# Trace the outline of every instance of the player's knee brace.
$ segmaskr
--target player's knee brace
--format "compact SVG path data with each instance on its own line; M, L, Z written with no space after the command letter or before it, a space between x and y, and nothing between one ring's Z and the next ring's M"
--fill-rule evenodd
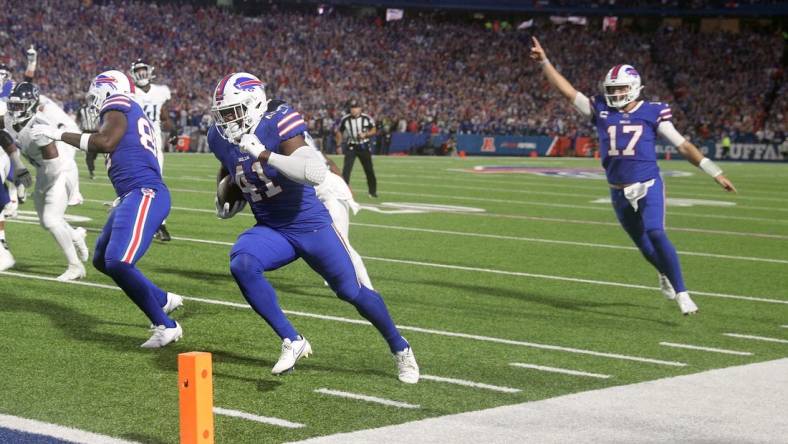
M262 273L263 269L258 259L251 255L245 253L241 253L233 256L230 261L230 270L236 281L239 281L258 276Z

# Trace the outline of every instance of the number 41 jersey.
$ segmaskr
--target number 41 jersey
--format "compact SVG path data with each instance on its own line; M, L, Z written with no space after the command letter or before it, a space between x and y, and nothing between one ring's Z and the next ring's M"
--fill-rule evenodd
M100 111L100 117L103 124L104 114L110 111L118 111L124 113L127 121L126 131L113 152L108 155L107 162L108 175L118 196L123 196L133 189L146 187L156 189L164 187L157 159L157 145L152 124L145 115L140 105L126 95L117 94L109 97L105 100Z
M630 112L623 112L608 106L603 96L595 96L592 101L592 120L597 128L602 164L605 169L608 182L612 184L629 184L646 181L655 178L659 175L655 146L659 123L673 119L670 108L666 103L642 101Z
M331 218L324 205L318 199L313 187L290 180L273 167L265 165L222 137L214 125L209 129L208 136L209 148L229 173L242 191L258 223L279 230L298 232L318 230L331 224ZM294 137L306 134L306 125L300 114L281 101L271 100L263 117L253 132L266 148L273 153L280 153L280 146L282 142Z

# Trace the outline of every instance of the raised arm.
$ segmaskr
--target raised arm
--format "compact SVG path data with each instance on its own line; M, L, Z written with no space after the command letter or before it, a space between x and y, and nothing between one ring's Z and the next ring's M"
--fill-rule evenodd
M127 122L125 115L121 111L110 110L103 114L104 118L103 124L97 133L75 133L65 132L51 125L45 124L38 124L33 126L31 133L34 137L38 135L42 135L50 139L57 141L61 140L81 150L90 152L107 153L113 152L125 133L126 132Z
M577 91L567 79L561 75L548 59L545 52L540 43L535 37L532 37L533 43L531 50L530 57L541 65L543 72L549 83L553 86L565 97L583 114L589 117L591 116L591 107L590 100L583 94Z

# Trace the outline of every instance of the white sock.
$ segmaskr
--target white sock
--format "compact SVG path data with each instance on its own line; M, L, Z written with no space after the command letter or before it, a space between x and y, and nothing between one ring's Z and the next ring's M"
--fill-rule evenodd
M73 242L72 227L66 223L48 228L61 248L69 264L69 265L76 264L80 264L80 262Z

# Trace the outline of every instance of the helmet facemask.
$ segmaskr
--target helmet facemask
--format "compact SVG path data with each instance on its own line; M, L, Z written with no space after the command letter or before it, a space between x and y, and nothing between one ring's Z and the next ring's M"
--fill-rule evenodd
M215 91L211 111L212 116L219 134L226 140L234 144L239 144L242 136L253 131L261 120L266 109L266 96L260 81L254 78L258 86L242 89L230 87L230 91L225 91L224 86L220 83L221 88L217 87L217 91ZM251 77L247 74L242 74Z
M643 87L641 84L641 78L638 72L630 65L618 65L610 70L606 76L602 86L607 105L614 108L623 108L628 104L635 101L640 97Z
M150 84L150 82L153 77L152 73L154 68L152 66L143 64L138 64L133 68L131 72L131 76L135 84L140 87L144 87Z
M13 93L10 96L7 101L7 115L9 122L13 125L22 125L32 118L35 114L39 103L38 91L33 88L32 97L29 91L21 96Z

